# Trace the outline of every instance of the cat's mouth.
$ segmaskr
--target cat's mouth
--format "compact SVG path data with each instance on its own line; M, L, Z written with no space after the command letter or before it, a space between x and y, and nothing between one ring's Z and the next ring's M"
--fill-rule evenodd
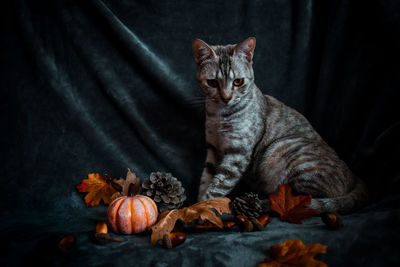
M212 97L210 98L214 103L223 105L224 106L232 106L240 102L241 98L240 96L234 95L231 98L227 99L225 99L219 96Z
M221 98L221 100L225 105L230 106L231 106L239 102L240 101L240 97L235 95L234 94L231 98L227 99L225 99Z

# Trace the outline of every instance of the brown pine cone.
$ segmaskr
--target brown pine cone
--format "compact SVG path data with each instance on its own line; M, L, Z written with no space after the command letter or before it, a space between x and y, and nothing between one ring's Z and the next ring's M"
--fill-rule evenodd
M171 173L155 172L150 173L150 178L142 183L142 194L148 196L153 199L156 203L158 207L160 213L166 210L176 209L182 206L183 202L186 200L185 190L182 186L182 183L175 177L173 177Z
M239 215L243 215L250 219L256 218L263 214L265 209L264 204L265 206L265 201L260 200L258 196L258 194L250 193L245 193L244 196L238 197L235 198L232 203L232 210L234 214Z

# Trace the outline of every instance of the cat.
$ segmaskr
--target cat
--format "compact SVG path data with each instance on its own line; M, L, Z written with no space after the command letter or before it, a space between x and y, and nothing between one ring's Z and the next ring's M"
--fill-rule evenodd
M363 206L368 195L365 183L353 174L332 148L322 139L303 115L271 96L264 95L255 84L252 63L256 42L255 38L250 37L237 45L222 45L211 46L198 39L194 40L192 46L195 60L197 64L197 79L200 87L206 95L205 104L206 117L205 128L207 151L205 166L200 181L198 201L227 196L247 172L245 181L252 191L266 196L277 192L280 185L289 184L295 194L312 195L313 199L309 208L324 212L350 213Z

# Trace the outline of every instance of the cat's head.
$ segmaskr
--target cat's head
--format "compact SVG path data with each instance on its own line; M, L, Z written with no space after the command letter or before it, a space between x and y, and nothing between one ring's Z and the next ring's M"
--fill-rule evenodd
M221 46L222 45L212 46L208 45L204 41L197 39L193 41L193 49L194 55L197 65L197 78L200 86L207 96L215 102L224 105L233 105L239 102L241 98L247 94L252 87L254 80L254 75L252 65L252 60L256 42L256 38L249 38L238 44Z

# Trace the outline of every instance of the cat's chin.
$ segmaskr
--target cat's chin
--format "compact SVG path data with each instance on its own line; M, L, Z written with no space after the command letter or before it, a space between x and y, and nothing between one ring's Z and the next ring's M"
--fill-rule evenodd
M240 102L240 98L236 98L229 101L230 102L225 103L221 101L222 104L227 107L231 107L234 106Z
M218 99L218 103L222 106L226 106L228 107L233 106L239 103L241 99L241 98L237 96L234 96L232 99L227 102L225 102L220 99Z
M235 98L234 98L227 102L222 101L221 99L211 98L210 99L211 102L215 105L220 108L229 108L234 106L240 103L241 98L239 97Z

